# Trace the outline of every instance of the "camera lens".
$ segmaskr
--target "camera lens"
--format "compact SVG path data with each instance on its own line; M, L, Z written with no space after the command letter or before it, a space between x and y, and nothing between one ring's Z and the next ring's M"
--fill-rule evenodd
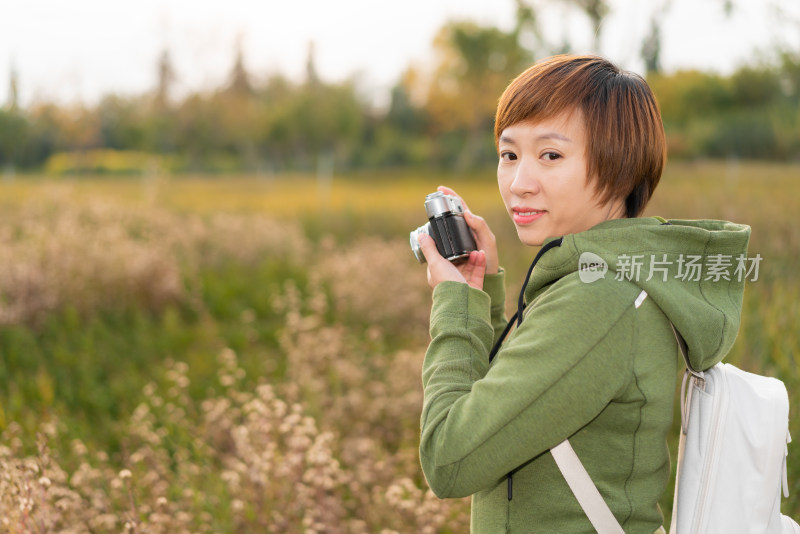
M414 255L419 263L426 263L426 260L421 248L419 241L419 235L422 233L430 235L430 222L424 225L411 232L410 233L410 246Z

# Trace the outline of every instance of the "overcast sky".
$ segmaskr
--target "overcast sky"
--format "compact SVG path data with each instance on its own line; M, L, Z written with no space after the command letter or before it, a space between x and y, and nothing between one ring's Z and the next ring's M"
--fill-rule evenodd
M423 65L430 59L433 36L447 19L467 19L508 29L514 21L514 0L404 0L400 2L373 0L231 0L220 2L195 0L0 0L0 104L7 101L8 77L12 64L17 73L22 104L43 100L95 102L103 93L138 94L155 86L157 57L168 48L177 74L177 89L183 93L219 85L229 72L237 42L241 42L248 70L256 77L279 73L299 79L304 69L309 42L315 43L317 69L324 80L337 81L357 73L364 88L381 95L398 80L400 73L411 63ZM642 72L638 51L653 9L671 1L663 27L663 62L665 69L694 68L727 72L780 45L800 52L800 0L732 0L734 10L726 17L723 0L611 0L613 10L602 32L602 53L625 68ZM536 5L547 5L538 13L545 31L554 41L567 34L577 52L589 51L591 31L584 17L553 0L535 0Z

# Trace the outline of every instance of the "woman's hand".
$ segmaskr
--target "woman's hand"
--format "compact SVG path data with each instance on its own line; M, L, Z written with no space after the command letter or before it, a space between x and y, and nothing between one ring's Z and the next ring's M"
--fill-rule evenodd
M465 210L465 220L472 231L476 240L477 248L485 253L486 274L495 274L499 272L499 259L497 250L496 239L485 220L481 217L472 213L468 208L466 202L453 190L445 186L440 186L436 189L445 194L456 196L461 200Z
M421 249L426 258L428 282L433 289L442 281L454 281L468 284L477 289L483 289L483 280L486 269L486 256L484 251L472 251L467 261L457 266L440 255L436 247L435 240L422 232L418 237Z

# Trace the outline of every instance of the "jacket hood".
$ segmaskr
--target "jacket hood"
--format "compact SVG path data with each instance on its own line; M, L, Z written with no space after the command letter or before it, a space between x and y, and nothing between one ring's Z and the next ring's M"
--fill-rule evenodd
M606 221L584 232L564 236L561 246L552 248L541 256L525 289L526 302L531 302L539 290L565 276L576 273L584 283L593 283L602 278L619 283L632 283L644 290L675 326L687 343L690 363L694 369L705 370L722 360L734 343L739 328L745 279L751 275L752 260L746 257L750 233L749 226L714 220L666 220L656 217Z

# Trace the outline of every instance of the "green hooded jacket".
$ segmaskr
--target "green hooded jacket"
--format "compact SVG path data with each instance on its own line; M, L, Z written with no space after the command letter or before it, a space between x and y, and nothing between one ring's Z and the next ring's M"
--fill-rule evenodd
M506 324L503 273L485 277L484 292L456 282L442 282L434 289L430 328L431 340L422 369L424 400L421 422L420 459L429 485L439 498L472 496L472 533L588 533L594 531L548 451L567 437L615 516L626 532L653 534L664 521L658 503L671 475L666 436L671 425L679 358L671 321L686 340L693 367L705 370L721 360L732 346L738 332L744 284L752 264L746 256L750 228L722 221L665 221L659 218L613 219L580 233L564 236L562 243L542 253L524 290L526 306L521 325L511 332L490 365L488 355Z

